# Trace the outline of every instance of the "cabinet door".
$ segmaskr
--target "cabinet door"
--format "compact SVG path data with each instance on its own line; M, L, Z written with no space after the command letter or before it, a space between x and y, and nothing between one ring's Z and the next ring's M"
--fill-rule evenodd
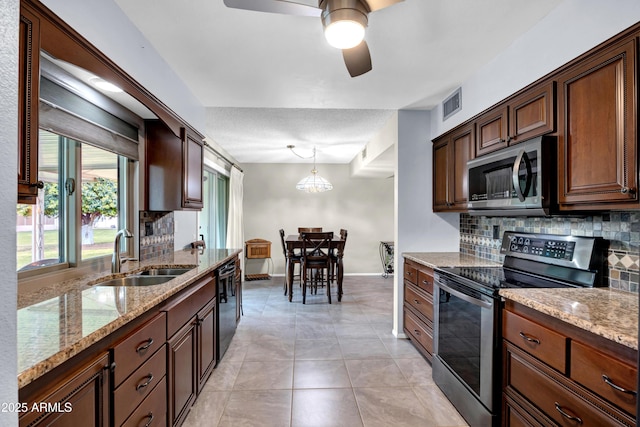
M449 155L448 144L449 138L445 137L434 141L433 152L433 190L432 203L434 212L444 212L448 211L450 202L449 199L449 182L448 175Z
M191 208L200 209L203 207L202 194L203 168L203 147L202 142L184 128L182 128L182 134L184 155L183 198L183 208Z
M19 41L19 79L18 114L18 203L24 203L35 204L40 183L38 181L38 116L39 94L39 79L40 69L39 65L40 43L39 18L23 5L20 12Z
M214 298L211 302L200 311L197 316L198 320L198 329L197 333L198 337L198 394L201 391L214 367L216 360L216 305L217 299Z
M238 323L242 314L242 283L240 279L236 278L234 278L234 284L236 287L236 322Z
M191 406L196 396L197 388L196 333L196 319L195 317L172 337L168 341L169 346L168 377L168 386L169 418L172 425L180 425L188 413Z
M145 125L146 134L145 155L146 162L145 193L147 210L158 211L167 211L180 210L182 206L182 190L183 156L182 144L179 137L174 134L169 127L159 120L146 120Z
M636 89L636 41L634 39L613 46L604 52L580 63L558 77L559 140L559 182L558 195L561 210L627 208L638 202L637 185L638 174L637 170L636 111L637 94Z
M506 105L498 107L494 108L488 112L479 117L476 122L477 129L476 146L476 155L480 156L508 146L508 109Z
M555 131L555 82L550 82L541 86L537 86L529 90L518 96L509 102L509 134L508 139L510 145L525 141L531 138L553 132Z
M449 179L450 183L449 188L451 192L450 199L456 211L466 211L468 199L468 175L467 162L474 158L475 145L475 126L472 124L462 128L454 133L449 144L451 153L450 158L452 161L452 167L450 167Z
M47 405L47 411L35 411L23 413L19 420L20 426L52 426L61 427L72 426L105 427L110 426L109 409L109 376L107 370L109 363L108 353L104 353L93 361L72 373L69 377L61 379L60 382L52 385L53 390L27 403L29 408L33 408L33 405Z

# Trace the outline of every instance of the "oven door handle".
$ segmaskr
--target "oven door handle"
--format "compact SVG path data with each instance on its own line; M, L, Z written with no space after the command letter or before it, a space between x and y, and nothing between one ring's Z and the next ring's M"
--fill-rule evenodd
M453 289L441 282L438 283L439 288L457 297L466 302L488 309L492 308L492 302L487 302L470 296L459 291Z
M529 191L531 186L532 176L531 163L527 154L523 148L518 154L514 162L512 176L512 180L514 188L520 202L524 202ZM526 179L524 192L520 185L519 175L520 171L520 166L524 159L526 170Z

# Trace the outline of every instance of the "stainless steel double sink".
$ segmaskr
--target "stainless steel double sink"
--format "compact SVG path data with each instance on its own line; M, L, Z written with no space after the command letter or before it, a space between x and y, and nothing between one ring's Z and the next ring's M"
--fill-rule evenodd
M161 268L151 269L120 278L110 279L96 283L92 286L146 286L162 284L171 280L180 275L188 272L194 268Z

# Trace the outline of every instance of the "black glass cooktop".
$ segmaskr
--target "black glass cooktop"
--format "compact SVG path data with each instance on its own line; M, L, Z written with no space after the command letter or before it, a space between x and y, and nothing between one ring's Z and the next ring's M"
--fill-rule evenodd
M487 289L496 291L502 288L543 288L576 287L568 281L557 280L530 273L526 273L499 266L494 267L446 267L437 269L448 276L464 282L469 286L475 287L481 286Z

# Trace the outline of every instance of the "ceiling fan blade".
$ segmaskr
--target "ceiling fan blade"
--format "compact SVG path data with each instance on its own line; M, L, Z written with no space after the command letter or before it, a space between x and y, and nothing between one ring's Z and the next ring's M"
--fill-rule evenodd
M345 64L351 77L356 77L365 73L366 73L372 69L372 65L371 58L367 43L363 40L360 44L353 48L349 49L343 49L342 51Z
M385 8L393 5L400 2L405 1L403 0L362 0L363 3L366 3L369 8L371 12Z
M322 10L316 7L306 5L285 0L224 0L224 3L227 7L232 8L256 11L291 15L321 17Z

